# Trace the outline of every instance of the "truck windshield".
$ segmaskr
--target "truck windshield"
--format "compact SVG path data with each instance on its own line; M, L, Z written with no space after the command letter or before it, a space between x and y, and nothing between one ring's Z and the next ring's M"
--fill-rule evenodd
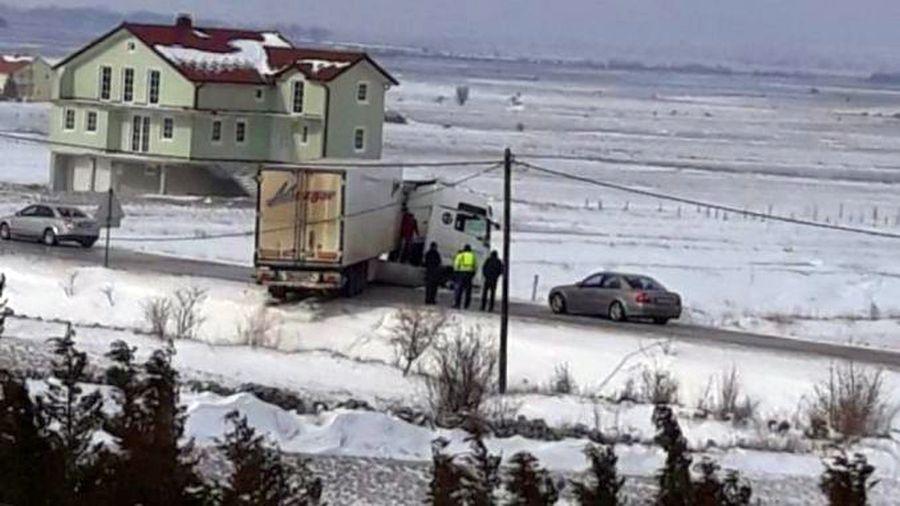
M459 213L456 218L455 229L457 230L482 241L488 241L490 234L490 228L484 218L480 216L475 216Z

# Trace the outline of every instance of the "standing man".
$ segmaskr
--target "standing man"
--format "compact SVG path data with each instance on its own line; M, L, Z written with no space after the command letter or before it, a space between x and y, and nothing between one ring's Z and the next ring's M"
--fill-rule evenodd
M426 305L435 305L439 285L441 281L442 261L436 242L432 242L424 258L425 274L425 291L426 289L425 302Z
M419 233L417 221L413 214L409 212L408 208L404 205L402 209L401 230L401 242L400 263L405 263L409 262L412 251L413 239L417 237Z
M468 243L456 256L454 260L455 288L454 308L459 310L465 296L464 308L468 309L471 303L472 285L473 279L477 269L477 259L473 251Z
M503 263L499 260L498 251L492 251L489 257L485 262L483 266L482 271L484 282L481 300L481 311L485 311L487 307L489 312L493 312L494 308L497 283L499 278L503 272Z

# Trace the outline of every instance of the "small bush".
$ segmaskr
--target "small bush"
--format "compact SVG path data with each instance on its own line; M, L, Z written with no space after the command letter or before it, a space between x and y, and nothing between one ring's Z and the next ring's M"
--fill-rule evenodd
M720 466L708 458L704 458L698 465L700 477L693 484L693 501L690 503L694 506L748 506L752 497L752 489L749 484L742 480L739 473L731 470L727 472L725 480L720 480L719 475Z
M525 124L521 122L517 122L515 127L517 132L524 132L526 127L525 128Z
M732 366L729 370L723 371L720 375L710 378L704 395L698 402L698 409L706 413L711 413L718 419L724 421L731 421L735 423L745 423L755 416L758 403L742 392L743 388L736 367Z
M419 307L408 307L396 311L394 315L394 322L389 328L389 335L388 340L394 351L396 363L402 368L404 377L408 374L414 364L432 345L435 341L445 336L450 321L447 312Z
M1 337L5 329L5 323L6 319L12 312L8 306L8 301L3 297L6 284L6 279L5 274L0 273L0 335Z
M838 437L847 438L883 435L889 433L893 420L897 413L897 407L889 405L883 379L883 371L867 369L850 362L842 366L830 368L828 378L814 387L811 403L807 411L810 436L822 436L830 430L837 433Z
M625 504L625 499L621 493L625 480L619 477L617 470L617 457L612 446L598 447L594 445L588 445L585 449L585 454L590 462L587 478L583 482L574 480L571 483L574 489L573 493L579 504L584 505L593 505L616 506L620 504Z
M566 395L577 393L577 385L571 374L568 363L564 363L556 366L548 388L552 393Z
M172 308L171 301L165 297L157 297L147 299L141 304L144 321L150 333L154 336L161 340L166 339L169 324L172 314Z
M467 85L460 85L456 87L456 100L458 105L462 106L466 104L469 98L470 90Z
M871 477L874 472L875 468L867 462L866 456L859 454L855 454L851 462L845 452L841 451L824 461L825 469L820 482L820 488L832 506L866 506L868 491L876 485L877 481L870 482Z
M640 377L639 394L642 401L655 404L677 404L679 386L678 382L670 372L655 366L652 368L645 368L642 372Z
M201 306L205 301L207 297L207 291L199 288L194 287L192 288L184 288L176 290L171 305L172 318L175 328L175 332L174 337L178 339L193 339L206 318L201 315Z
M262 306L256 311L247 317L244 323L238 324L237 331L238 337L241 343L254 347L277 347L280 337L278 329L280 324L267 307Z
M115 286L111 284L107 284L100 290L106 298L108 303L110 307L115 307L116 303L115 298Z
M459 329L452 337L445 337L433 344L431 373L426 381L430 402L435 418L439 424L446 426L456 426L468 417L480 415L484 400L492 389L497 361L497 356L491 339L486 338L479 327L463 330Z
M70 271L65 277L59 284L65 295L69 298L73 297L77 294L76 285L77 279L79 275L78 271Z

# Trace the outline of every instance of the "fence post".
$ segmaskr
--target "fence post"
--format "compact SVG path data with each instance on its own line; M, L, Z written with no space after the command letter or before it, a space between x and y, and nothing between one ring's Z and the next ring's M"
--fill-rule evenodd
M531 301L534 302L537 300L537 293L539 282L539 275L535 273L533 280L533 285L532 290Z

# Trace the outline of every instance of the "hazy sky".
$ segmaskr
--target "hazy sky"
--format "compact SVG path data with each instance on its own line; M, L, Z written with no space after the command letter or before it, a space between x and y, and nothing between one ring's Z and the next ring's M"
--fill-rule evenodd
M344 39L353 38L363 41L431 45L454 43L457 47L494 48L504 52L577 53L589 57L595 47L601 60L615 51L670 58L674 55L703 56L741 61L814 58L858 61L900 58L900 0L319 0L315 1L299 0L120 0L109 5L121 10L188 11L200 19L208 17L237 22L247 19L257 23L293 22L326 27ZM16 0L16 6L45 5L88 6L105 4L96 0Z

